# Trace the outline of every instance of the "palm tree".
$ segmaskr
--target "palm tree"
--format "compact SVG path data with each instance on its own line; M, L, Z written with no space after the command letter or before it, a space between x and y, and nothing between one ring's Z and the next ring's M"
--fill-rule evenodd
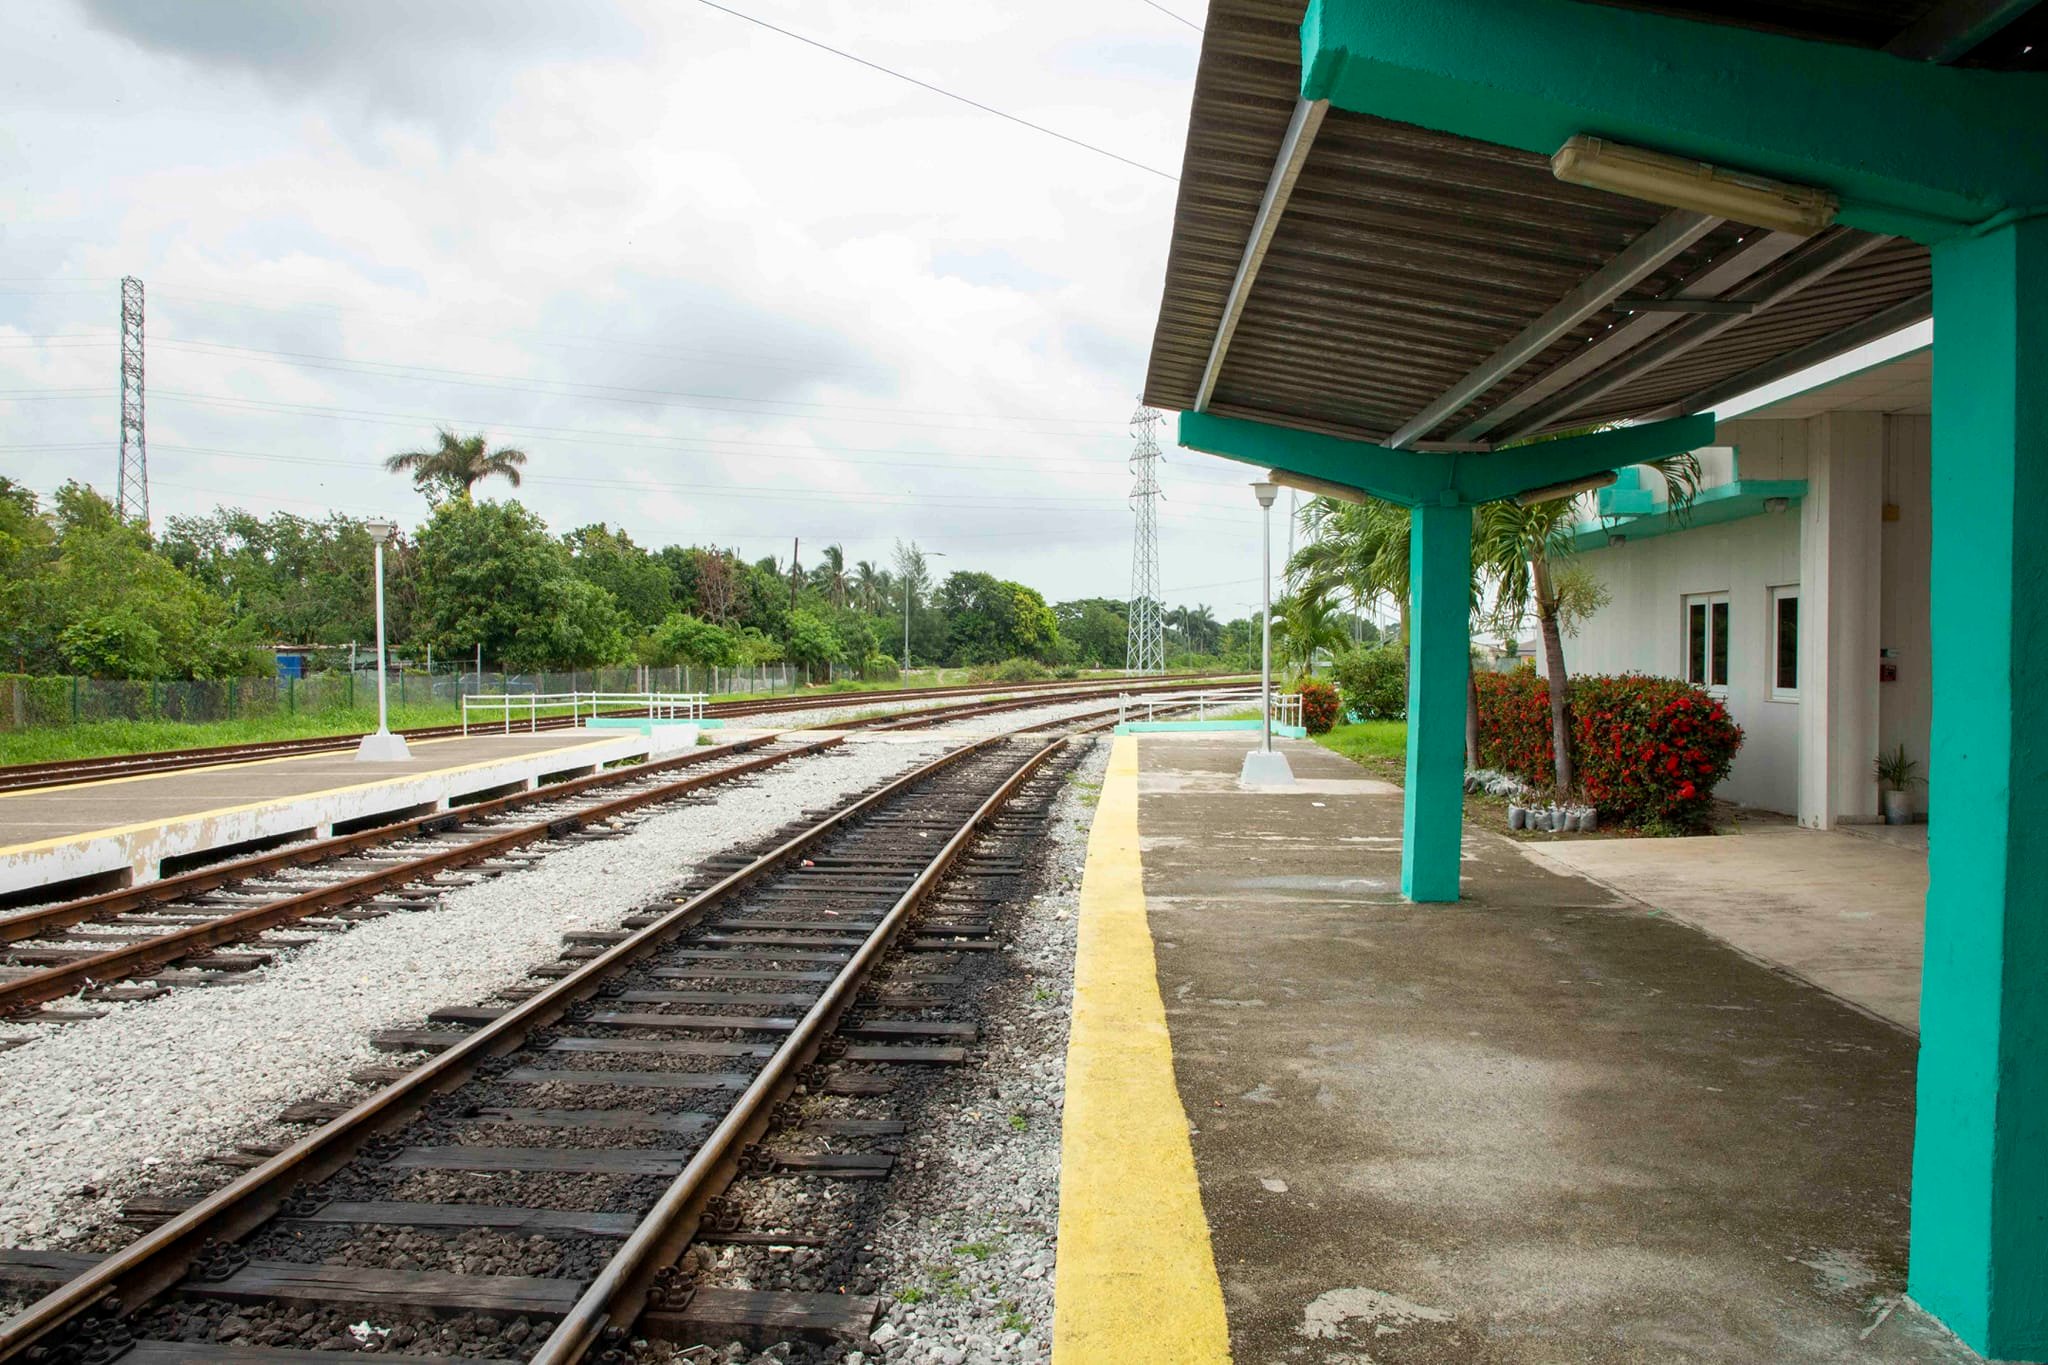
M886 583L889 576L887 570L879 569L872 561L862 560L855 565L853 584L855 598L862 610L871 614L877 612L886 592Z
M1341 614L1333 600L1326 595L1301 592L1283 598L1274 605L1275 653L1284 670L1290 669L1298 676L1305 676L1312 671L1315 657L1322 650L1340 651L1349 640Z
M821 560L810 572L810 579L813 585L825 593L833 607L842 608L846 605L849 584L843 547L834 543L822 551Z
M492 476L502 476L515 488L521 485L521 467L528 461L525 452L512 448L488 449L484 433L462 438L444 428L438 432L438 446L431 450L414 450L387 457L385 466L390 472L412 473L415 488L435 504L450 496L470 501L474 484Z
M1197 640L1196 648L1198 652L1212 653L1220 626L1209 604L1200 604L1187 612L1187 627Z

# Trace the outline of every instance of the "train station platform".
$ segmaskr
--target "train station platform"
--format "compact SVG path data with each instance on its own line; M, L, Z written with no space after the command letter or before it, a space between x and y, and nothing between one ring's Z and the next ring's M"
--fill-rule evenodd
M1060 1365L1151 1362L1429 1363L1971 1361L1978 1358L1904 1298L1916 1041L1903 1029L1664 913L1467 825L1461 902L1417 906L1399 896L1400 791L1312 743L1286 744L1297 787L1240 791L1241 738L1150 734L1116 739L1084 871L1064 1128L1054 1354Z
M449 737L414 742L409 763L359 763L351 751L306 754L0 794L0 903L59 894L88 894L151 881L184 869L190 861L296 838L322 837L593 772L597 767L664 749L679 736L665 732L575 730Z

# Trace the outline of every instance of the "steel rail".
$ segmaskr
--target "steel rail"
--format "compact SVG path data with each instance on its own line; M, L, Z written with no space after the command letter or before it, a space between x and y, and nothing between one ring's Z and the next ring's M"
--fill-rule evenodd
M247 1235L276 1213L285 1196L298 1185L324 1179L345 1165L369 1138L408 1119L436 1095L463 1083L487 1060L519 1048L531 1033L555 1023L574 1005L597 993L607 977L703 920L720 903L855 819L951 766L1010 737L999 733L954 749L846 805L579 966L282 1151L0 1323L0 1362L23 1359L31 1349L102 1306L115 1319L178 1284L209 1241L231 1241Z
M0 944L17 942L86 921L127 913L213 890L226 884L298 866L312 865L419 833L439 833L476 820L574 795L598 786L623 782L760 748L783 736L773 732L623 768L607 769L591 775L425 815L407 817L347 834L226 861L185 873L43 907L8 913L0 921Z
M601 1344L619 1341L641 1314L659 1272L676 1263L695 1234L706 1204L723 1191L738 1172L741 1151L766 1133L775 1107L793 1091L799 1072L811 1063L907 920L940 883L987 822L1067 740L1064 736L1049 740L1017 767L953 834L881 920L734 1103L641 1222L532 1357L530 1365L573 1365Z
M0 1015L57 999L87 987L156 971L178 959L225 944L446 871L648 805L670 800L709 785L805 756L844 741L830 735L792 749L666 783L581 810L485 836L459 846L158 935L0 984ZM575 793L565 788L623 781L642 775L645 769L626 769L525 795L554 801ZM407 824L428 825L449 820L445 813Z
M139 753L0 766L0 792L18 792L133 776L149 776L201 767L220 766L351 749L359 742L360 733ZM706 718L724 719L856 705L866 702L895 702L974 695L1000 695L1029 691L1048 696L1102 696L1101 692L1074 692L1081 682L1059 680L1024 683L955 686L748 699L708 704ZM1168 690L1185 684L1239 676L1235 674L1189 674L1150 680L1126 680L1119 690L1134 691ZM422 727L401 732L413 740L461 737L460 725ZM542 730L570 728L570 717L548 717L538 723ZM631 718L638 713L628 709L605 713L613 718Z

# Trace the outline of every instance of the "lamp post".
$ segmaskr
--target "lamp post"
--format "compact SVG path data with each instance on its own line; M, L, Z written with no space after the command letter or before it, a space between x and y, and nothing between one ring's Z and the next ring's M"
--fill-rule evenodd
M910 618L912 583L911 577L907 572L904 577L904 621L903 670L907 672L911 666L910 647ZM923 554L923 558L947 557L944 552L930 551Z
M388 727L385 618L383 584L383 549L397 530L395 523L380 520L365 523L365 529L373 541L377 651L378 728L375 732L362 738L356 756L358 761L396 762L409 761L410 753L403 736L391 733Z
M1279 786L1292 784L1293 776L1286 756L1272 748L1271 615L1270 554L1271 544L1270 513L1279 491L1276 483L1261 480L1250 485L1262 510L1262 547L1261 570L1262 598L1261 747L1246 754L1240 776L1241 786Z

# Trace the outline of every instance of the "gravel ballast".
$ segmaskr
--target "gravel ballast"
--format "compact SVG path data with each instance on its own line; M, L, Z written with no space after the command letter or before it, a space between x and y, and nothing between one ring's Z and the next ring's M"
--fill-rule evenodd
M416 1022L434 1008L480 1000L558 954L563 931L609 927L686 877L701 858L767 834L806 811L878 782L937 752L945 740L930 732L857 743L762 772L740 787L714 788L717 800L655 813L618 838L552 851L534 867L448 892L434 911L387 916L295 951L235 986L175 991L160 1000L107 1007L107 1017L75 1024L41 1026L33 1042L0 1054L0 1246L48 1246L66 1243L112 1220L123 1198L160 1189L171 1175L239 1142L277 1141L294 1132L274 1123L284 1106L335 1090L353 1069L383 1060L367 1043L373 1030Z

